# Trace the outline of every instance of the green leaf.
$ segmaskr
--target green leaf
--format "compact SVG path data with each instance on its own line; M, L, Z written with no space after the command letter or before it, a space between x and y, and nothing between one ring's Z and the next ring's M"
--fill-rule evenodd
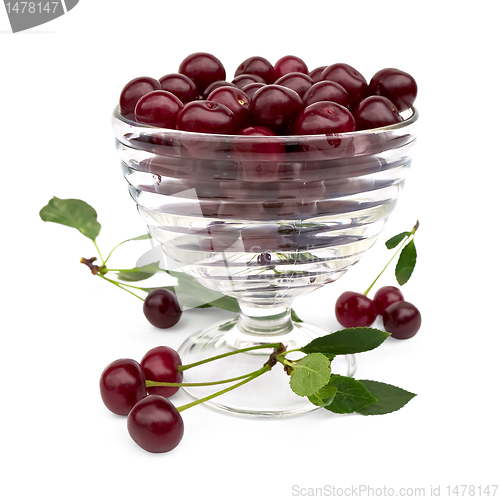
M212 291L201 285L193 278L182 272L167 271L160 269L173 277L177 279L178 284L174 286L148 287L139 287L140 290L149 293L157 289L167 289L175 293L180 305L184 307L199 308L217 307L232 312L239 312L239 306L237 300L231 297ZM148 268L148 266L154 266L158 263L154 263L143 267L127 270L131 275L126 277L132 278L137 275L132 273L144 271L154 271L155 267Z
M385 245L386 245L387 249L391 249L394 248L401 243L404 239L404 238L408 237L413 233L409 232L403 232L386 241Z
M317 406L324 407L330 405L333 401L337 392L337 389L338 388L326 385L310 396L308 398L311 403Z
M233 312L239 312L239 306L237 300L233 298L211 290L198 283L195 279L183 272L167 271L166 272L177 279L178 283L175 289L179 302L186 307L199 307L208 304L226 310Z
M327 384L330 378L330 360L325 356L319 353L307 354L303 359L293 362L293 370L290 379L290 387L298 396L311 396L321 388Z
M303 320L300 319L294 310L295 309L291 309L291 317L292 321L300 323L303 323Z
M94 241L95 241L100 231L101 226L97 219L97 214L93 207L81 200L75 199L61 199L54 197L40 210L39 215L43 221L56 223L77 229L85 236Z
M145 292L149 294L150 293L156 290L161 289L167 289L175 293L175 290L173 286L160 286L156 287L136 287L136 288Z
M223 295L223 296L206 304L208 306L213 306L225 310L232 312L240 312L239 305L237 300L229 296ZM201 306L196 306L199 307Z
M406 283L410 278L416 264L417 254L415 244L413 238L402 250L395 270L396 278L399 284L402 285Z
M212 304L202 304L194 307L198 308L208 308L213 307ZM175 290L174 287L172 287L174 289L172 290L175 294Z
M377 402L377 400L370 392L363 383L352 378L339 375L331 375L330 379L327 386L332 387L336 387L337 391L332 403L324 407L329 411L342 414L347 413L359 412L366 407Z
M316 338L308 344L300 349L304 353L311 353L318 352L327 355L335 355L352 354L371 350L379 346L390 334L387 332L372 328L364 327L356 327L344 329L322 337Z
M150 293L155 290L162 289L167 289L173 293L177 296L177 294L174 286L162 286L158 287L135 287L149 294ZM208 308L213 306L209 304L202 304L197 306L193 306L193 307L200 308ZM178 300L180 305L182 306L181 300L180 302L178 298Z
M154 274L165 271L159 267L159 261L153 263L138 267L126 270L120 270L117 276L118 279L124 281L141 281L152 277Z
M141 235L124 241L123 243L130 241L136 241L143 240L152 239L152 237L149 233L147 234Z
M375 403L371 404L360 410L357 412L366 415L378 415L390 413L398 410L407 404L416 394L407 391L398 387L385 383L368 380L359 380L372 394L378 401Z

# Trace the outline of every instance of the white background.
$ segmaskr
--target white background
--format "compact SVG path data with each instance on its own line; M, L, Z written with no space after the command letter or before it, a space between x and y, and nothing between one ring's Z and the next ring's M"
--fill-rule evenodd
M71 12L55 21L23 33L12 35L5 11L0 12L0 47L2 74L0 79L1 245L2 282L0 356L2 391L0 418L4 464L0 472L0 497L8 499L50 499L293 498L299 488L350 487L425 488L428 497L433 486L446 498L446 485L499 485L498 380L499 322L497 216L499 172L498 35L494 2L325 2L236 2L110 1L82 0ZM347 61L368 77L383 67L398 67L414 75L420 87L416 104L421 115L413 166L397 209L373 250L341 280L294 303L299 315L332 331L339 327L332 310L337 296L348 289L363 291L390 257L382 243L392 235L411 228L418 217L421 225L416 238L418 262L413 278L403 288L406 298L420 308L424 322L418 335L409 341L388 340L378 350L358 356L358 377L388 382L419 394L403 410L386 416L334 415L323 412L281 420L237 418L200 406L184 412L185 438L171 454L150 454L137 447L127 434L125 419L110 414L99 399L98 380L103 367L119 357L139 358L157 344L177 348L188 335L231 314L217 310L190 310L171 331L156 330L144 320L139 300L92 276L78 259L95 255L93 244L75 230L40 221L38 212L52 196L83 199L96 208L103 228L97 242L106 253L119 241L145 233L145 227L128 194L115 151L109 117L124 84L138 75L157 77L176 71L183 58L194 51L209 51L223 61L230 79L240 61L259 54L274 62L286 53L301 56L311 67ZM117 252L115 265L131 266L149 243L138 241ZM380 284L396 284L391 268ZM180 393L172 399L177 406L189 400Z

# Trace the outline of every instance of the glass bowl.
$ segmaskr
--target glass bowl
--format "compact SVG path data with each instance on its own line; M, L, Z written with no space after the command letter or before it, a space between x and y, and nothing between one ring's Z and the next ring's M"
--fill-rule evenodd
M212 326L188 338L178 350L184 364L239 349L271 342L282 342L289 349L301 347L315 337L329 333L311 324L293 321L290 312L293 300L340 278L374 243L395 206L409 169L418 113L414 108L404 113L404 122L372 130L338 134L267 137L216 135L157 128L139 124L121 116L117 106L112 117L117 149L129 191L152 235L162 246L169 270L182 270L214 293L214 299L223 294L236 298L240 306L240 315L232 321ZM218 409L245 415L283 416L306 412L314 408L307 399L295 396L289 388L289 377L278 367L248 384L206 403ZM256 370L264 364L270 353L264 348L251 353L235 355L191 369L185 373L185 381L205 381L231 378ZM352 376L355 369L354 356L336 356L331 371ZM215 391L213 387L192 387L185 390L195 398L202 398Z

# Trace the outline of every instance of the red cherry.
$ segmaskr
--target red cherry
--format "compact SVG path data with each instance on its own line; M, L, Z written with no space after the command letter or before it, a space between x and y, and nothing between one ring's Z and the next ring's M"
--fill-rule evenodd
M127 428L129 433L132 438L140 447L149 452L154 453L161 453L173 450L180 442L183 436L184 430L183 420L174 405L168 400L161 396L155 395L150 395L139 402L133 407L128 416L127 421Z
M157 127L166 128L170 129L175 128L178 113L183 107L182 101L173 94L167 91L160 90L150 92L139 99L135 108L135 118L137 122Z
M349 95L350 107L352 109L364 98L368 95L368 85L366 80L363 75L350 65L343 63L337 63L326 67L322 74L322 79L336 82L345 88Z
M272 64L266 59L262 57L258 56L254 56L247 59L240 64L235 72L235 77L244 74L251 74L256 75L264 79L265 83L269 84L275 82L274 68Z
M373 95L379 95L387 97L390 101L394 103L400 112L404 111L412 106L417 96L417 86L416 82L412 76L405 72L394 68L386 68L377 72L372 78L369 85L369 92Z
M327 101L335 102L347 108L349 101L349 96L346 90L338 83L326 80L327 81L321 81L311 86L303 96L303 102L306 107L316 102Z
M395 105L388 99L382 96L370 96L359 103L354 112L355 119L358 130L364 130L382 127L398 123L404 121Z
M377 309L379 315L383 315L383 314L387 307L396 302L404 300L403 294L397 287L391 286L386 286L380 288L375 294L373 300Z
M137 361L130 359L118 359L109 364L102 373L100 379L100 391L102 399L106 407L112 412L119 415L126 416L135 404L147 395L144 372L141 366Z
M217 102L228 107L233 113L237 122L236 127L240 128L245 125L248 117L250 99L245 92L234 86L224 86L218 88L211 92L207 99L209 101Z
M250 112L255 125L267 127L277 134L285 132L290 125L303 108L303 104L299 95L294 91L286 87L278 85L267 85L256 91L251 101L250 106Z
M240 162L241 168L240 173L242 180L253 182L269 182L278 180L278 166L284 152L284 147L281 141L277 139L271 139L277 135L268 128L260 126L251 126L238 131L238 135L255 137L256 141L241 141L235 140L232 146L232 157L236 160ZM244 183L238 183L239 188L245 190L249 188L243 186Z
M188 56L181 62L178 72L187 76L194 82L197 87L200 94L203 94L204 90L212 83L219 80L225 80L226 74L225 69L220 60L211 54L203 52L197 52Z
M308 69L306 64L303 60L298 57L292 55L288 55L281 58L276 62L274 66L275 78L278 79L286 74L293 72L300 72L308 75Z
M314 83L318 83L318 82L322 81L322 74L326 66L321 66L314 69L309 72L309 76L313 79Z
M233 79L232 84L241 89L245 86L251 83L264 83L265 85L265 80L261 77L257 75L249 74L240 74Z
M217 89L218 88L225 86L229 86L236 87L233 83L225 81L218 81L211 83L205 90L201 98L204 100L207 100L210 93Z
M143 312L147 320L154 326L158 328L169 328L175 326L181 318L182 312L176 296L174 293L167 289L158 289L149 293L144 302L143 307Z
M157 382L181 383L184 375L177 369L182 363L177 351L166 346L159 346L148 351L142 358L141 364L146 380L151 380ZM159 386L148 388L148 394L158 394L168 398L176 393L180 389L177 387L164 387Z
M247 95L250 99L251 99L257 90L265 86L266 84L256 82L245 85L242 89Z
M356 129L354 118L348 109L336 103L327 101L321 101L310 105L303 110L298 116L293 126L293 133L297 135L331 134L336 133L351 132Z
M311 88L314 83L312 79L309 75L303 73L297 72L293 72L287 74L276 80L275 85L281 85L296 91L299 95L302 98L305 93Z
M237 130L237 122L233 112L226 106L216 102L204 100L190 102L184 106L178 116L176 125L179 130L204 133L221 134L234 134Z
M121 93L119 102L120 112L123 116L133 115L138 100L144 95L152 91L162 89L160 82L150 77L139 77L132 80L126 84Z
M161 77L159 81L163 90L169 91L180 99L184 103L192 101L198 98L198 89L192 80L188 77L179 73L172 73Z
M348 291L340 295L335 306L335 312L337 319L341 325L347 328L352 327L368 327L372 325L377 316L377 311L374 302L364 295L356 292Z
M383 318L384 328L390 333L393 338L398 339L408 339L416 335L421 325L421 315L418 309L411 303L404 301L400 301L392 304L384 311Z

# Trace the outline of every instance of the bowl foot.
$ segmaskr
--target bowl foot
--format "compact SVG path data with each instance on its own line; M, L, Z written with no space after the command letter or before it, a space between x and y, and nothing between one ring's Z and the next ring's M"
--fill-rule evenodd
M288 376L279 362L268 372L246 384L204 403L217 410L244 416L273 417L291 416L312 411L319 408L310 403L307 398L298 396L290 389ZM306 345L314 338L330 333L318 327L307 323L293 322L292 330L282 335L250 335L238 329L238 318L214 325L201 332L191 336L178 349L182 362L186 365L211 357L227 353L239 349L270 342L281 342L290 350ZM257 370L263 366L270 356L272 349L260 349L230 356L191 368L184 372L184 382L202 382L222 380L240 376ZM336 357L332 363L332 372L352 377L356 368L354 355ZM184 387L185 392L195 399L201 399L233 384L228 383L224 385L193 387ZM305 355L295 351L289 355L289 359L299 359Z

